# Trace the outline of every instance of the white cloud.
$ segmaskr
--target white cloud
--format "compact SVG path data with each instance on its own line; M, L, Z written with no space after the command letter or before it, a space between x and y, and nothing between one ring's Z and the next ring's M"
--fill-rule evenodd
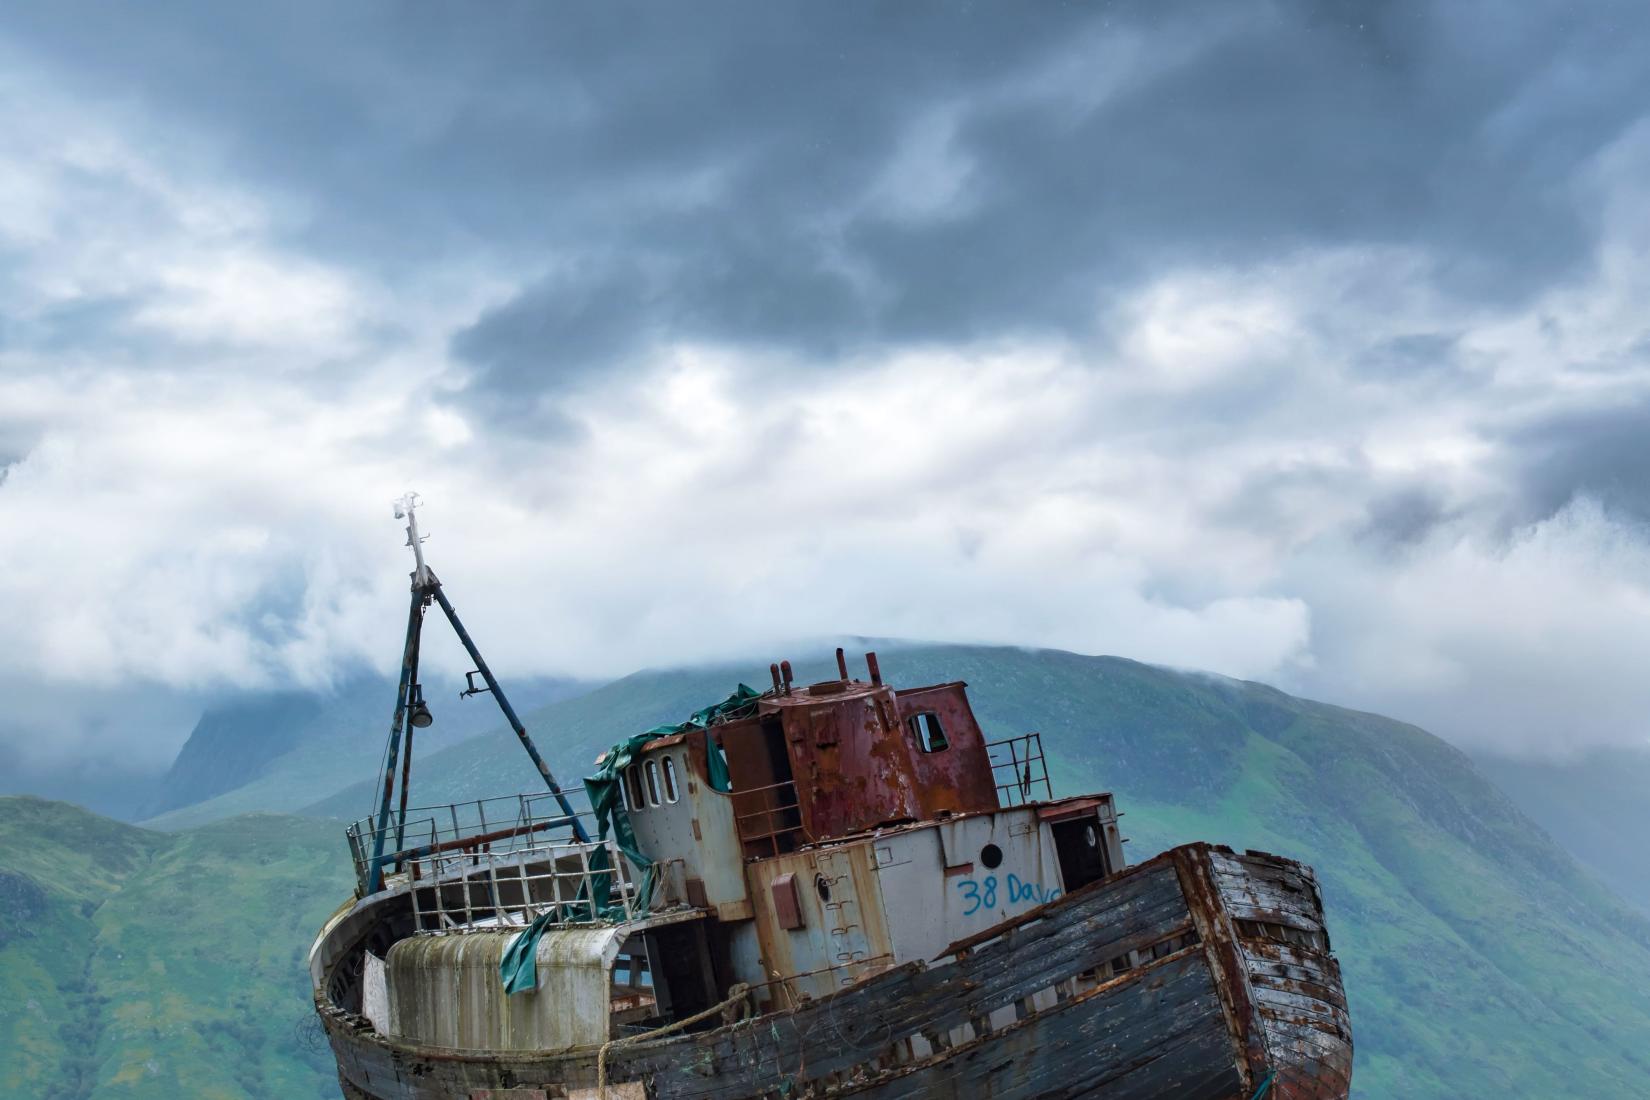
M1639 305L1650 277L1642 218L1642 134L1600 161L1591 185L1609 226L1595 268L1522 306L1467 306L1445 294L1424 252L1346 243L1301 249L1263 265L1187 264L1104 304L1112 351L1027 339L874 351L815 372L776 371L757 351L703 344L666 348L646 372L585 385L559 408L577 429L542 438L507 437L444 400L465 375L446 358L446 339L524 275L460 254L440 271L373 276L293 245L291 203L241 184L150 120L78 103L20 65L0 85L0 96L30 109L0 111L0 238L6 321L25 337L0 347L0 441L26 439L29 452L0 483L0 600L8 609L0 682L40 685L41 698L134 685L180 693L328 678L344 663L393 661L409 565L387 502L409 486L424 492L430 557L481 643L504 671L617 675L638 666L773 651L791 640L847 633L1061 646L1255 678L1429 722L1445 735L1536 750L1643 739L1649 706L1636 665L1650 638L1645 531L1590 502L1506 534L1514 494L1504 427L1585 402L1645 395L1650 384ZM936 115L885 178L877 200L913 219L966 205L973 166L951 120ZM1439 522L1396 549L1367 531L1372 510L1395 492L1435 497ZM65 305L129 302L113 333L65 347L42 335ZM1439 363L1369 366L1415 337L1440 338ZM64 753L130 736L114 722L79 724ZM1136 78L1125 41L1104 95ZM435 643L430 660L460 669L456 648Z
M1641 745L1650 740L1650 681L1642 674L1643 654L1650 650L1650 532L1581 498L1551 518L1523 527L1507 543L1457 528L1445 528L1395 562L1373 562L1339 551L1298 562L1300 588L1332 630L1311 684L1333 699L1402 716L1447 733L1463 744L1559 758L1589 744ZM1354 570L1361 574L1359 588L1345 583Z

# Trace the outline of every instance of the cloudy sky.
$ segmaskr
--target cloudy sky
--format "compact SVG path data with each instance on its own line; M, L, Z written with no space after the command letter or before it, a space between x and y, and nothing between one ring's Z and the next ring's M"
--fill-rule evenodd
M409 487L422 492L432 563L502 671L598 676L846 633L1055 646L1228 673L1417 721L1461 744L1543 753L1646 741L1650 674L1650 11L1642 3L1224 1L1205 3L655 3L6 5L0 23L0 682L0 759L36 768L92 754L162 766L206 699L244 688L315 683L395 659L409 562L389 502Z

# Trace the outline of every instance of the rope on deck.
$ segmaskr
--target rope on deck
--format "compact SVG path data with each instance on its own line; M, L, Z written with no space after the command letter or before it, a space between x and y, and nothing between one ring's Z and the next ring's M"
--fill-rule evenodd
M728 997L723 1001L694 1015L645 1033L608 1040L601 1046L598 1057L598 1095L601 1100L607 1100L607 1060L610 1049L614 1047L662 1037L731 1009L749 993L749 986L745 983L736 983L730 989Z

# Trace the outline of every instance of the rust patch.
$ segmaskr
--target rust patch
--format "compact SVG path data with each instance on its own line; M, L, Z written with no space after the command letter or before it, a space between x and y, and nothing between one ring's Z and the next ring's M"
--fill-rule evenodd
M770 886L774 907L776 922L780 928L789 931L803 928L805 924L797 889L795 873L788 872L773 879Z
M1106 804L1107 796L1085 796L1061 801L1040 807L1037 814L1041 820L1055 823L1086 816L1092 816L1096 809Z
M695 908L703 909L708 907L708 896L703 879L696 876L688 876L685 881L685 892L688 903Z

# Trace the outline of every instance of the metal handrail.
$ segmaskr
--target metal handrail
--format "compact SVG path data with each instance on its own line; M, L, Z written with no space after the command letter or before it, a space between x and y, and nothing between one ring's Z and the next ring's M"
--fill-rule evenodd
M767 843L773 855L780 854L780 837L798 833L805 842L811 842L812 838L802 823L800 797L795 781L791 779L761 787L736 789L730 793L735 798L756 795L762 796L763 808L736 815L736 829L743 845ZM775 827L774 816L789 811L797 811L797 823ZM747 827L747 822L763 817L768 827L765 831L758 831ZM776 792L787 791L791 801L772 805Z
M641 913L641 898L622 854L613 840L581 844L575 841L539 842L504 851L452 850L424 854L409 859L409 894L416 931L428 933L525 926L547 911L557 911L567 923L633 919ZM608 876L609 900L606 916L589 911L595 892L594 878ZM606 867L591 866L598 850L606 852Z
M373 852L378 851L378 868L399 872L405 870L416 876L419 868L407 866L416 857L457 849L510 851L531 843L519 840L557 827L571 827L576 819L595 820L590 810L576 810L572 817L564 813L556 797L549 793L520 794L408 809L404 818L394 812L381 829L373 818L360 819L345 828L356 873L358 890L364 894L373 878Z
M439 819L452 826L453 834L485 830L490 812L495 825L503 817L512 813L519 818L538 819L566 815L557 804L554 810L540 810L540 804L557 801L553 795L547 792L536 794L514 794L409 808L405 812L406 821ZM371 837L378 833L375 817L367 817L352 823L348 828L353 835ZM589 813L587 798L581 791L576 796L586 799L586 809L575 809L575 815L582 817ZM388 833L397 829L393 819L382 831Z
M1000 805L1014 806L1037 800L1034 796L1041 794L1041 800L1052 801L1052 786L1039 732L1030 733L986 743ZM1009 769L1009 782L1002 782L1003 769ZM1002 758L1006 751L1007 759Z

